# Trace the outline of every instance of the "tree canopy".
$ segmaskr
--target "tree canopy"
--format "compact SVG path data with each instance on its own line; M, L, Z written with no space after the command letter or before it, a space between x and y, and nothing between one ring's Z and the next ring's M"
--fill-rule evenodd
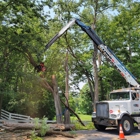
M1 65L0 70L0 94L3 101L2 108L3 108L12 112L30 115L34 117L38 116L41 117L45 115L51 119L55 116L55 108L57 103L53 101L52 91L57 91L60 98L64 100L64 95L66 87L65 82L66 74L65 68L66 53L68 53L69 92L72 109L77 108L77 104L72 102L77 102L78 94L80 95L79 105L83 111L89 114L93 110L88 108L93 104L96 93L100 100L107 99L110 90L120 88L123 86L127 87L128 83L121 76L113 66L111 66L104 56L97 51L93 43L89 38L78 26L74 25L58 40L45 52L45 46L54 35L73 18L79 18L87 25L92 27L107 46L112 49L115 54L136 77L140 83L140 72L139 68L140 64L140 38L139 40L140 32L139 24L140 22L140 3L136 1L130 0L125 1L121 0L103 1L97 1L95 0L91 2L90 0L85 1L81 0L77 1L69 0L44 0L40 1L36 0L2 0L0 3L0 62ZM43 74L43 84L39 78L41 74L36 72L34 69L40 62L45 62L46 70ZM52 79L52 75L56 75L58 89L54 88ZM86 85L81 91L78 84L83 81ZM95 85L98 80L98 87L99 93L95 89ZM45 89L43 85L45 80L46 87ZM96 62L97 68L93 67ZM92 60L94 56L96 60ZM94 76L96 72L97 77Z

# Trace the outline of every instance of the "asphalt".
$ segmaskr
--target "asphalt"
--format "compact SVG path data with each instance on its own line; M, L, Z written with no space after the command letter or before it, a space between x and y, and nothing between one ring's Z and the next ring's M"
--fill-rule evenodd
M74 138L70 138L59 135L55 136L52 136L44 138L44 140L140 140L140 130L136 129L133 131L131 135L124 136L125 139L120 139L119 135L116 129L112 128L109 129L105 130L107 131L100 132L102 131L92 130L81 130L73 132L74 133L78 136Z

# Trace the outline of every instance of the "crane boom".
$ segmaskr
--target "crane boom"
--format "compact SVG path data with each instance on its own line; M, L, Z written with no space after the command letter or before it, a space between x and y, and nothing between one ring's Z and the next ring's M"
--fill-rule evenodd
M86 33L96 45L94 46L97 47L99 51L100 50L103 55L111 62L122 76L123 77L124 77L127 82L131 85L135 87L139 87L139 85L134 76L122 63L111 50L109 47L105 46L103 42L101 40L96 34L92 28L86 25L78 19L74 19L71 21L59 31L60 32L56 34L49 42L46 46L46 50L61 36L73 25L76 23L79 27L80 26L83 31L86 32Z

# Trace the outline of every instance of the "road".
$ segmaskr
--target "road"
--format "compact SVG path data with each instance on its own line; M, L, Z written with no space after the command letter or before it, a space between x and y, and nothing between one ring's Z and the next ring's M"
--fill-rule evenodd
M119 140L119 135L116 129L114 128L110 128L103 132L95 130L84 130L76 131L76 134L79 135L75 138L68 138L60 136L54 137L49 138L49 140ZM129 135L125 136L125 139L128 140L140 140L140 130L136 129L135 129L131 135Z
M80 139L80 137L74 140L119 140L119 135L116 129L115 128L111 128L109 129L105 130L107 131L102 132L95 130L91 130L86 133L88 134L84 134L84 131L78 132L79 133L83 134L81 136L83 135L83 139L82 136ZM129 135L125 136L125 139L130 140L140 140L140 130L136 129L135 129L131 135Z

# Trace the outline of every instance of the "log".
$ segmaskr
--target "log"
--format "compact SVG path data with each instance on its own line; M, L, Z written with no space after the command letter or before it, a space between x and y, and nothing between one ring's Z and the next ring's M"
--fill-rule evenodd
M35 129L36 125L35 127L35 124L27 123L17 123L5 121L6 122L4 122L2 127L6 130L12 131L18 129Z
M60 131L69 130L74 130L75 129L75 125L73 124L51 124L50 127L51 130L56 130L54 131L62 130Z
M53 134L60 135L71 138L74 138L78 135L74 134L71 134L67 132L55 131L47 131L45 136L50 135L55 135Z
M23 136L28 137L32 135L32 130L34 129L36 129L35 131L36 135L39 136L40 136L40 132L39 128L41 128L41 124L37 129L34 127L36 127L35 124L27 123L18 123L8 122L4 122L3 128L6 130L11 131L13 131L9 133L14 133L16 137L20 137ZM61 131L63 130L74 127L74 125L70 124L65 125L63 124L49 124L50 130L47 131L45 135L45 136L52 135L61 135L67 137L72 138L76 137L76 134L71 134L67 132ZM26 130L28 129L29 130L24 132L23 130L27 129ZM30 132L29 129L32 129ZM4 134L3 139L5 136Z
M17 123L5 121L6 122L4 122L2 127L6 130L13 131L13 130L28 129L36 129L37 130L41 128L41 124L37 125L39 126L37 128L35 124L27 123ZM49 130L61 131L60 130L62 131L67 130L71 130L75 129L75 128L74 124L46 124L49 128Z
M19 132L21 131L16 132L16 130L12 132L5 132L4 134L0 134L0 140L27 140L29 137L29 140L32 134L32 130L30 131L23 131ZM77 135L75 134L71 134L67 132L55 131L47 131L44 137L48 138L47 137L47 136L58 135L60 135L71 138L75 138ZM39 130L36 130L35 132L36 136L40 136Z
M46 136L50 135L48 136L53 135L61 135L66 137L73 138L77 136L76 134L71 134L67 132L60 131L56 131L50 130L51 131L47 131L45 135ZM23 136L27 136L28 138L31 134L32 136L32 131L27 131L19 133L18 132L17 137ZM40 135L40 134L39 130L37 130L35 131L36 135ZM15 132L15 131L14 130L14 132ZM17 133L17 132L16 131L16 133Z

